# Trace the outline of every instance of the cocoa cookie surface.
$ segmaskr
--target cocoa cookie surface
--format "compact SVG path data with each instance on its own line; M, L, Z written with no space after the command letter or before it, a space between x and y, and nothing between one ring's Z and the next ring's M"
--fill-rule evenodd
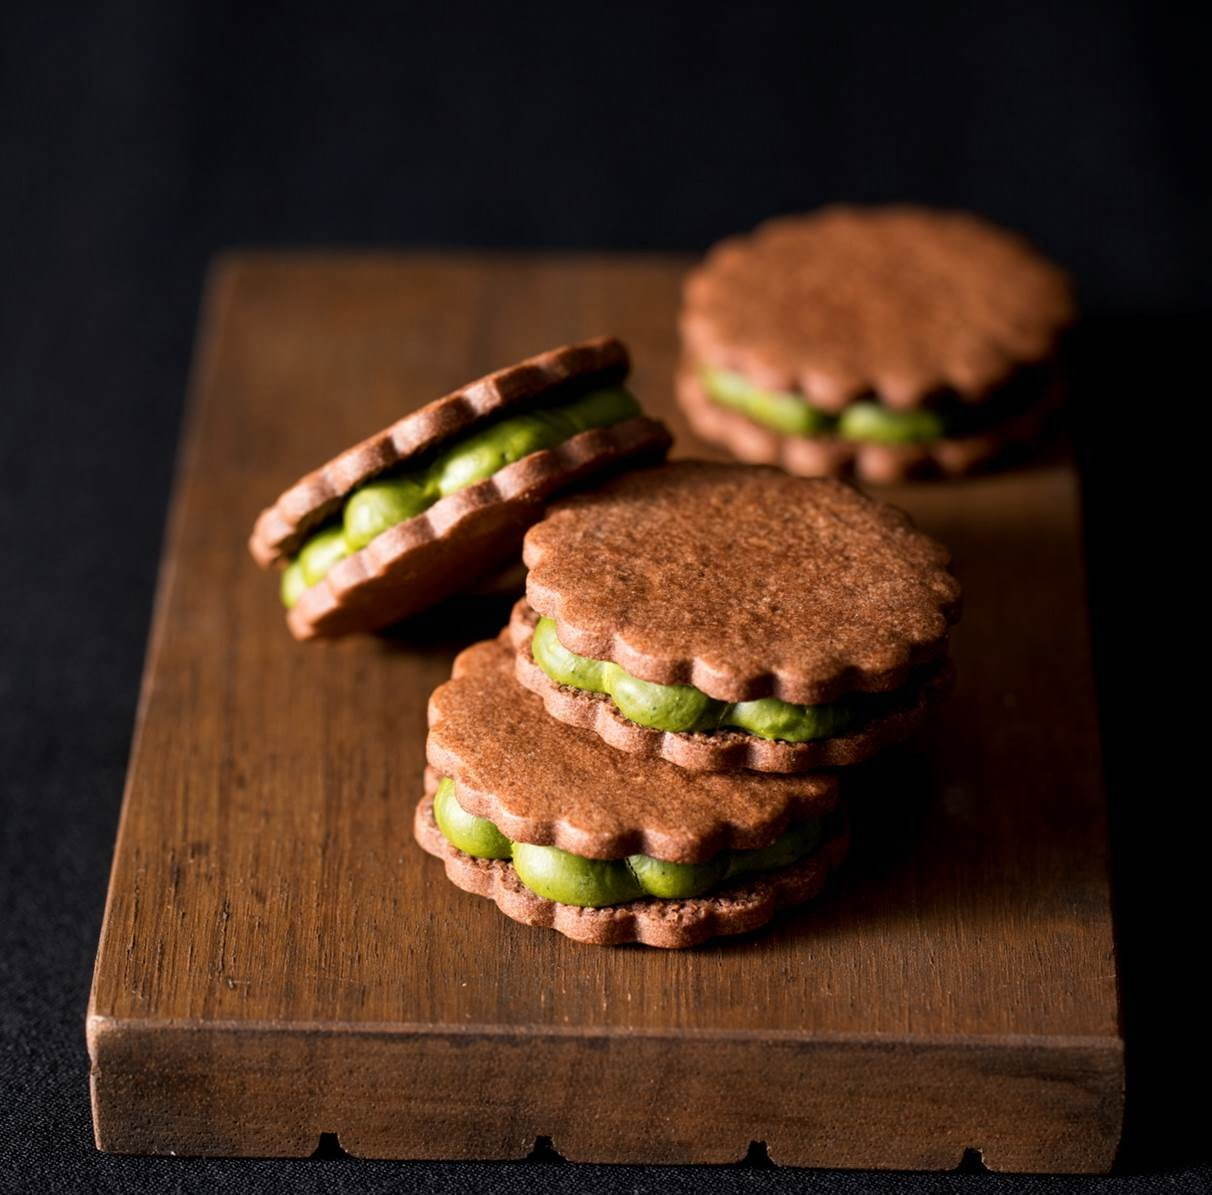
M522 884L509 860L474 858L458 850L444 838L434 819L432 795L426 795L418 804L414 820L414 837L423 849L443 862L447 878L462 890L491 899L503 913L522 924L554 929L573 940L593 945L621 945L635 942L668 949L689 948L710 938L746 932L762 927L781 910L810 900L822 889L830 872L843 862L850 841L845 826L833 833L812 855L783 869L754 877L703 897L684 899L642 898L619 905L591 908L561 904L541 897Z
M693 773L666 762L616 750L596 736L549 717L540 698L522 687L515 678L513 650L506 630L497 640L478 643L457 656L451 680L437 688L430 699L427 756L433 774L452 778L459 804L468 812L493 822L509 840L551 845L588 858L615 858L641 853L672 862L700 862L725 849L753 849L770 844L793 819L818 816L836 807L838 782L826 772L790 777L752 772Z
M333 565L323 579L304 590L288 613L288 625L297 638L379 629L477 582L516 557L524 530L541 515L544 502L556 492L631 463L659 460L669 448L670 436L662 423L639 414L608 426L592 428L505 466L490 477L436 500L428 509L395 525ZM627 349L615 338L602 338L556 349L494 372L409 414L303 477L258 516L249 544L252 555L263 568L285 563L313 533L338 517L345 502L362 485L400 467L432 457L433 451L498 419L595 388L617 385L629 371Z
M950 625L958 615L959 586L947 569L948 553L899 511L834 480L790 477L773 468L683 461L617 478L596 492L559 502L527 534L524 545L528 602L538 613L555 620L560 641L578 655L615 662L633 676L661 684L688 684L721 701L744 701L769 696L804 704L828 702L853 692L885 692L903 686L915 669L944 655Z
M952 687L953 671L947 660L928 667L924 675L909 682L903 700L850 731L817 740L801 742L770 740L737 730L721 728L708 733L670 732L636 724L621 714L607 695L572 688L550 678L535 661L530 649L537 616L524 598L515 604L508 629L515 652L515 673L520 684L540 697L548 714L572 726L595 733L612 747L648 758L663 759L692 771L722 772L738 769L793 774L857 764L914 734L926 719L931 706Z
M942 389L979 402L1022 365L1040 361L1051 355L1060 332L1073 319L1074 305L1067 276L1016 235L968 213L899 206L866 208L838 206L807 215L778 218L716 246L686 282L680 330L693 361L740 372L760 386L799 392L821 411L835 412L868 393L890 408L914 408Z

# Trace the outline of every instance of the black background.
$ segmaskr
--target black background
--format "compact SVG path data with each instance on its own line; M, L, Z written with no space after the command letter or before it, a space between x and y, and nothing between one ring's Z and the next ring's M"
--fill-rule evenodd
M5 5L0 43L0 595L0 1189L9 1190L729 1190L1207 1190L1212 1187L1205 1098L1189 1093L1207 1069L1202 873L1181 855L1203 849L1185 823L1208 787L1157 762L1183 753L1181 701L1157 677L1166 651L1190 637L1170 593L1182 574L1162 544L1182 505L1165 470L1191 425L1175 406L1202 384L1182 361L1205 336L1203 274L1208 264L1201 117L1204 32L1157 5L635 4L591 6L164 3ZM1076 432L1084 468L1091 592L1116 855L1117 912L1129 1060L1129 1118L1119 1177L1107 1180L801 1173L753 1168L697 1170L377 1164L335 1159L289 1163L119 1159L92 1150L82 1021L127 753L200 282L209 255L233 244L342 244L697 248L766 216L835 199L913 199L974 208L1025 231L1079 277L1087 319L1076 339Z

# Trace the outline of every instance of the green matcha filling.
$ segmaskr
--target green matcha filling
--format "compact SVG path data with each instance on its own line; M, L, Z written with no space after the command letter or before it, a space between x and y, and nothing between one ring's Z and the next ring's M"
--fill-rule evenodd
M755 385L739 373L705 366L700 372L702 383L709 397L717 403L740 413L755 422L786 435L815 436L834 435L846 440L890 444L919 444L937 440L952 431L946 416L930 409L894 410L873 401L858 402L846 407L838 417L814 408L801 394L764 389Z
M375 478L352 493L346 500L340 517L311 535L281 576L280 595L284 605L291 608L304 590L318 583L336 562L366 546L381 533L425 511L442 498L487 479L502 468L540 450L551 448L582 432L623 422L642 414L634 397L621 386L596 390L566 403L504 418L449 445L423 467L391 472Z
M669 732L709 732L729 727L767 739L798 743L838 735L860 720L860 699L817 705L797 705L772 697L734 703L715 700L691 685L665 685L639 680L614 663L586 658L570 651L559 641L553 619L540 618L535 628L531 646L532 657L545 674L558 683L584 691L608 695L623 716L639 725Z
M703 863L678 864L639 854L616 860L591 860L554 847L509 841L491 821L469 814L457 801L452 780L443 778L434 796L434 817L445 839L464 854L487 859L510 859L521 882L541 897L564 904L598 908L648 896L669 899L685 899L703 895L732 879L787 867L812 853L822 838L822 820L810 819L793 824L770 845L754 850L725 850Z

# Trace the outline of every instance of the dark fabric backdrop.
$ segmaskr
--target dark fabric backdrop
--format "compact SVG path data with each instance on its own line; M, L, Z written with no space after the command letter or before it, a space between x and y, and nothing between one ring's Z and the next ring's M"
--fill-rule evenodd
M1187 1095L1208 1068L1198 967L1207 928L1187 934L1181 913L1205 909L1201 873L1180 856L1203 848L1183 812L1207 782L1179 784L1148 748L1186 742L1172 730L1184 704L1160 685L1157 657L1189 632L1149 597L1178 581L1158 542L1161 470L1187 423L1169 407L1198 384L1177 373L1186 345L1200 342L1207 252L1201 74L1205 32L1152 3L820 4L424 5L161 3L6 4L0 26L0 531L6 577L0 599L0 1190L581 1190L694 1191L1210 1190L1206 1101ZM695 248L771 214L834 199L914 199L975 208L1025 231L1079 276L1088 319L1077 339L1077 434L1085 470L1091 586L1116 852L1118 916L1130 1073L1128 1129L1120 1177L1105 1181L794 1173L756 1168L660 1171L531 1164L500 1167L114 1159L91 1149L83 1018L127 754L200 281L208 256L229 245L317 243Z

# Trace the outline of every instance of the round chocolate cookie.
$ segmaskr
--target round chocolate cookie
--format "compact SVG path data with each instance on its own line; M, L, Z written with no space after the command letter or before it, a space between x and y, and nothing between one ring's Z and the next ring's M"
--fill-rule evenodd
M776 219L715 247L687 280L680 323L685 355L676 383L679 400L697 433L752 462L777 464L802 474L855 472L867 480L887 481L915 473L963 473L990 462L1009 445L1032 440L1058 394L1054 361L1060 335L1075 315L1068 277L1017 236L969 214L896 206L880 208L831 207L809 215Z
M527 598L535 612L554 623L553 657L562 649L590 665L583 688L594 688L593 664L616 665L625 675L607 672L603 685L639 712L651 694L628 681L685 687L673 695L653 694L659 715L711 718L713 710L698 699L736 705L771 698L803 710L763 707L729 711L760 731L785 722L806 733L843 724L853 708L826 711L814 707L903 691L945 658L949 627L958 616L959 586L947 568L947 549L916 529L904 513L837 480L793 478L774 468L684 461L615 478L597 491L558 502L526 536L522 555L528 567Z
M436 689L430 700L427 758L434 775L451 779L458 804L467 815L486 820L510 842L552 847L588 859L615 860L639 853L674 865L703 863L724 851L749 851L768 847L794 821L826 815L838 804L838 780L828 772L799 776L765 775L753 772L692 773L665 762L615 750L597 737L549 717L539 697L520 686L514 676L514 654L506 632L497 640L478 643L457 656L451 679Z
M291 632L299 639L378 629L423 609L494 574L517 556L524 531L541 516L545 502L554 494L590 478L666 455L671 439L663 423L646 417L622 384L630 366L626 348L611 337L555 349L496 372L420 408L303 477L258 517L248 546L262 567L282 567L281 594Z

